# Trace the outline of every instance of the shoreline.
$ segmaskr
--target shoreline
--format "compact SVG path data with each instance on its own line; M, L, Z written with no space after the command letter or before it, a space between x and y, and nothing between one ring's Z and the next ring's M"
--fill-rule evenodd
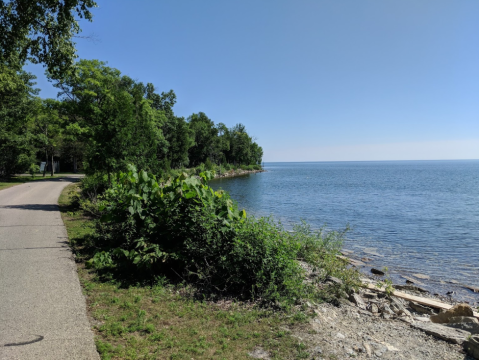
M231 170L227 172L220 174L215 174L215 176L213 180L225 178L229 178L242 176L259 173L265 172L267 171L263 169L259 170L244 170L239 169L235 170Z
M432 279L428 276L417 273L405 274L405 272L395 271L391 269L383 274L374 273L378 270L382 271L385 268L376 266L379 261L376 259L361 257L350 250L344 249L339 256L348 262L351 266L356 268L370 282L384 282L384 280L391 280L393 287L397 290L404 291L413 295L420 294L421 297L437 300L448 304L467 303L474 307L479 307L479 288L458 282ZM439 293L445 291L444 286L449 290L444 294ZM382 263L387 262L387 259L383 259Z

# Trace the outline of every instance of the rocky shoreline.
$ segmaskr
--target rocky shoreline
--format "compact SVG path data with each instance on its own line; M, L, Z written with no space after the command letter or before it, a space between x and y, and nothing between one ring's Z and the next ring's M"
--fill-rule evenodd
M265 170L244 170L239 169L235 170L231 170L227 172L220 174L215 174L214 180L215 179L228 178L233 177L242 176L250 174L254 174L258 173L265 172Z
M383 267L377 267L378 263L386 263L386 258L376 259L371 259L375 256L361 256L349 250L342 250L342 257L355 267L371 280L376 281L383 281L386 279L392 279L395 283L395 287L401 287L406 291L412 289L421 292L423 297L434 298L446 303L453 304L460 302L467 303L474 307L479 306L479 288L475 286L460 283L456 281L448 281L432 279L427 275L412 272L405 274L406 273L384 271Z
M311 321L299 327L286 326L282 329L297 338L300 343L305 344L312 359L414 359L418 360L435 359L448 360L459 359L468 360L479 359L479 314L467 304L448 304L422 297L420 291L408 290L416 296L411 296L415 301L410 301L398 296L409 297L402 292L387 293L385 289L377 288L371 279L362 279L364 286L359 291L350 293L347 299L343 298L336 304L323 303L317 304L308 302L298 305L311 314ZM260 347L250 354L253 358L270 359L269 355ZM329 277L321 286L341 286L341 280Z

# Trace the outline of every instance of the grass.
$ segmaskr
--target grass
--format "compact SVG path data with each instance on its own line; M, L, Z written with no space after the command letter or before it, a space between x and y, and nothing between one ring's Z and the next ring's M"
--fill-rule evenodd
M216 303L194 299L190 295L187 287L164 285L160 281L154 286L135 286L123 287L118 283L104 280L93 270L85 268L81 251L82 240L93 232L93 221L71 204L72 196L78 189L78 184L71 184L64 189L59 199L62 217L67 229L72 249L77 254L78 273L87 301L88 312L93 320L96 344L102 359L252 359L247 353L258 347L268 351L273 359L306 359L310 357L306 350L307 346L285 329L285 324L290 328L304 326L313 315L305 312L287 313L258 308L250 304L238 303L231 301Z

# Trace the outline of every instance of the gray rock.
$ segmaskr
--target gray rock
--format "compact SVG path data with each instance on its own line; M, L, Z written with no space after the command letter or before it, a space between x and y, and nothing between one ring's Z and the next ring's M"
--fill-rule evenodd
M368 292L364 292L362 295L363 298L370 299L376 299L378 298L376 293Z
M479 324L477 323L450 323L442 325L449 327L463 330L468 332L474 335L479 335Z
M338 332L336 335L337 338L342 340L345 339L345 335L342 334Z
M470 290L475 293L479 293L479 288L477 287L465 285L464 288L468 289L469 290Z
M464 342L464 350L475 359L479 359L479 336L472 336L471 338L467 339L468 340Z
M349 300L353 303L358 307L363 310L366 309L366 305L361 297L357 294L354 293L350 295Z
M449 323L456 323L454 324L461 323L474 323L479 324L479 320L477 318L469 316L456 316L448 319L449 321Z
M457 344L462 344L470 336L469 332L459 329L448 327L434 323L428 322L414 322L411 326L424 332L450 342Z
M409 301L409 307L415 311L416 312L422 314L434 315L436 314L432 308L416 303L411 301L410 303Z
M322 350L320 346L317 346L311 350L311 355L313 355L313 356L322 354Z
M395 312L388 306L390 305L384 304L381 308L382 313L390 315L395 315Z

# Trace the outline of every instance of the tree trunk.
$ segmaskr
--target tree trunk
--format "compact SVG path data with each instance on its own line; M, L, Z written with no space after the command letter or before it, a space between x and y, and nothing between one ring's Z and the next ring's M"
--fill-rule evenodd
M54 172L54 159L53 152L52 150L51 159L51 175L53 178Z
M46 159L44 168L43 173L43 177L47 176L46 175L47 168L48 164L48 155L46 150L45 155L45 159Z
M77 160L75 156L73 159L73 172L76 173L77 173Z

